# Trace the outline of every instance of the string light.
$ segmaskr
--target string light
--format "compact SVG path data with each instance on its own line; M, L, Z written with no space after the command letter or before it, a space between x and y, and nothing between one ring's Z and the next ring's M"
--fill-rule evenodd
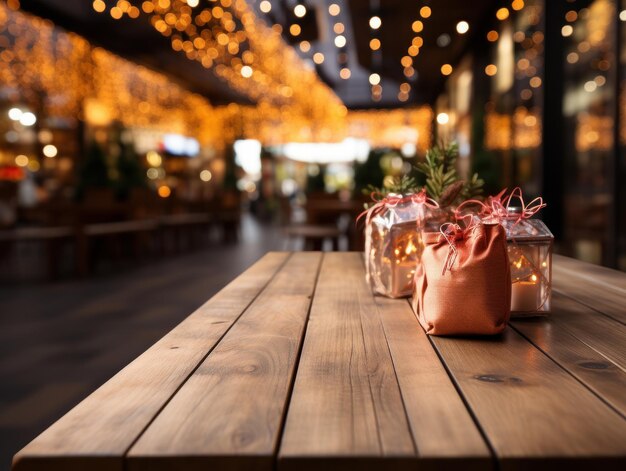
M492 30L487 33L487 40L491 42L494 42L498 40L499 36L498 32L494 30Z
M369 77L369 83L372 85L377 85L380 83L381 79L380 75L376 73L372 73Z
M339 15L341 10L338 4L334 4L329 5L328 10L330 15L333 16L337 16Z
M369 25L371 29L375 30L379 29L382 23L381 19L377 16L372 16L369 21Z
M334 42L335 46L339 48L341 48L345 46L346 44L346 40L345 36L341 35L339 35L335 37Z
M351 72L349 68L345 67L340 70L340 78L346 80L350 78L351 76Z
M423 6L420 10L420 14L422 18L428 18L430 17L432 12L430 7L426 6Z
M496 65L492 64L490 64L485 67L485 71L486 75L490 76L494 76L497 72L497 68Z
M325 59L324 54L320 52L316 52L313 56L313 61L318 65L323 63Z
M333 31L337 34L343 34L345 30L345 27L343 23L339 22L340 23L336 23L333 27Z
M296 17L301 18L305 16L307 12L307 10L305 6L301 4L299 4L294 7L294 13Z
M453 67L449 64L445 64L441 66L441 71L442 75L447 76L448 76L452 73L453 69Z
M381 41L377 38L373 38L370 42L369 44L370 48L372 51L376 51L380 49L381 45Z
M509 16L509 10L506 8L504 7L497 10L496 15L497 19L502 21L508 18Z
M267 0L264 0L260 2L259 7L260 11L267 14L268 13L272 10L272 6L271 2ZM148 2L143 2L146 3Z
M524 8L525 4L524 0L513 0L511 6L512 9L516 11L522 10Z
M463 34L467 33L469 29L469 25L468 22L464 21L457 22L456 29L459 34Z

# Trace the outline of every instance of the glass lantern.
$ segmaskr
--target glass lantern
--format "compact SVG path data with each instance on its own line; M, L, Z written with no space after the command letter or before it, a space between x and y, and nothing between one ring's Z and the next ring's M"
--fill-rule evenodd
M416 268L420 261L424 246L422 238L422 232L427 225L438 226L436 220L441 219L441 223L445 222L445 213L428 205L409 200L401 202L396 205L386 205L384 209L376 214L365 227L365 259L367 279L374 292L393 298L408 296L412 294L415 272Z
M512 287L511 298L511 317L521 317L542 316L550 312L552 276L552 257L554 237L545 224L540 219L523 219L515 215L516 208L509 208L509 216L503 222L507 235L508 252L511 270Z

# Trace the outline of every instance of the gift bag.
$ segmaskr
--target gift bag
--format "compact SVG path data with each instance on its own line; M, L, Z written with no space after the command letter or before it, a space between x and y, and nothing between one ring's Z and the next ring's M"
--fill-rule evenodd
M425 233L424 238L425 247L422 254L421 263L416 272L413 307L420 323L427 333L432 335L497 334L504 330L510 315L511 291L511 279L505 231L500 224L477 223L465 229L455 224L444 224L439 233Z

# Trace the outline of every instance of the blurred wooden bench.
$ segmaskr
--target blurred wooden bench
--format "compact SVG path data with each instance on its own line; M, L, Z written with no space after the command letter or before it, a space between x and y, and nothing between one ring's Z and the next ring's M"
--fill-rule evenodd
M48 279L52 279L57 275L61 247L63 243L73 239L75 235L74 228L67 226L60 227L27 227L12 229L0 230L0 260L8 261L18 244L26 242L32 242L43 243L45 247L46 265L46 275Z
M178 326L14 456L14 471L95 470L101 471L248 470L480 470L626 469L626 287L626 275L560 257L555 257L553 312L546 319L514 321L500 337L427 337L406 300L374 296L364 278L363 253L269 253L182 322Z

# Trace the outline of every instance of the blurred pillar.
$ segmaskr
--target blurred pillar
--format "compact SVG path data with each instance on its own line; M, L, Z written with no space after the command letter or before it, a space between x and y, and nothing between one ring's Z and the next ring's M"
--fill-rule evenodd
M557 240L562 239L564 222L564 196L565 158L563 150L565 141L563 120L564 72L564 43L561 31L563 20L568 4L562 1L545 0L545 41L543 126L542 133L542 197L549 203L543 211L542 217L555 236Z

